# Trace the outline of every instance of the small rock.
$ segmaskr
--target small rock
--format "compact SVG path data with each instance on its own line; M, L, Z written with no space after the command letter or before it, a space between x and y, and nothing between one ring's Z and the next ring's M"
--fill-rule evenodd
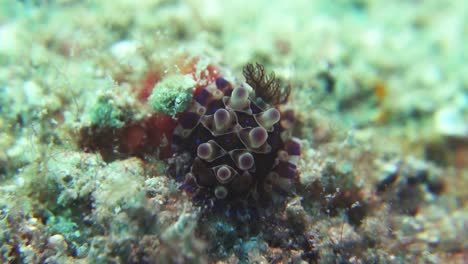
M123 40L113 44L110 48L110 52L111 52L113 56L120 60L127 60L134 56L135 56L136 53L138 49L138 45L136 42L129 40Z
M63 235L59 234L56 234L48 238L48 245L52 248L56 249L58 251L62 251L66 250L68 246Z

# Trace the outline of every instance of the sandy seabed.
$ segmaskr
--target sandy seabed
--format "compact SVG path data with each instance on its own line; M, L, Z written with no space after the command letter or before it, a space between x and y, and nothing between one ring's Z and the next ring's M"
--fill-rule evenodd
M468 1L365 1L217 1L213 0L167 1L72 1L20 1L0 0L0 231L0 263L463 263L467 257L468 137ZM288 193L273 197L272 205L259 215L239 217L211 212L195 204L190 195L180 189L180 182L167 175L167 161L161 153L170 143L161 133L151 134L134 128L156 113L146 101L153 88L170 75L190 73L198 83L214 70L233 83L243 82L242 68L249 63L259 63L285 86L291 87L291 94L284 108L295 111L296 121L290 132L301 141L302 151L297 165L298 173ZM142 138L161 147L149 152L138 144Z

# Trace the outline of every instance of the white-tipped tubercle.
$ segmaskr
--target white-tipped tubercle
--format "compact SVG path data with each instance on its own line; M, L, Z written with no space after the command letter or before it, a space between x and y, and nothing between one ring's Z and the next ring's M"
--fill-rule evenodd
M251 169L254 165L254 158L252 154L248 152L246 152L238 156L238 161L237 163L240 169L243 170L247 170Z
M210 143L203 143L199 145L197 149L197 155L202 159L206 159L204 160L210 159L213 154L213 148Z
M270 108L270 109L255 115L254 116L255 119L261 126L270 131L275 124L280 120L280 113L277 109L273 108Z
M222 186L217 186L214 191L214 193L216 197L216 198L220 199L224 199L226 198L228 194L228 189L227 191L226 187Z
M249 143L250 147L255 148L255 149L260 147L261 146L266 142L268 138L268 134L265 128L261 127L256 127L252 129L251 129L248 136L249 138Z
M222 165L214 169L216 172L216 177L219 183L224 184L230 182L233 178L235 174L235 170L234 172L233 169L226 165Z
M249 109L250 104L249 95L250 91L249 87L242 85L233 90L230 98L226 97L225 97L224 101L227 107L237 111L249 111L250 113L250 107Z
M225 130L229 125L231 120L230 113L226 110L221 108L216 111L214 115L214 120L215 128L217 132L221 132Z
M215 141L211 140L210 141L200 144L197 148L197 156L202 159L206 161L210 162L225 154L225 152Z

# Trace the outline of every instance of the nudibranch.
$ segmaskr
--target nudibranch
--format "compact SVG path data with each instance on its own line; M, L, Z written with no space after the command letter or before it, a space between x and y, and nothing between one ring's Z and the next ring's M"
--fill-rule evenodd
M188 192L196 203L217 208L253 207L266 206L271 202L274 193L287 194L292 184L297 178L297 163L301 150L299 140L291 136L291 128L294 122L293 110L285 110L283 106L288 98L290 89L281 87L274 75L265 75L263 66L248 64L243 71L246 81L235 86L223 77L217 77L215 81L196 90L191 103L187 110L179 116L172 138L172 150L174 154L169 172L182 182L182 188Z

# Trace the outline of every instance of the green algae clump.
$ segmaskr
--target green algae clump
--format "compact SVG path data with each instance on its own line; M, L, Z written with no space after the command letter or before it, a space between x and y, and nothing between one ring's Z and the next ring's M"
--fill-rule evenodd
M90 115L91 123L99 126L100 127L106 127L119 128L124 125L123 115L123 111L117 107L112 99L107 96L102 96L98 98L98 99Z
M165 78L154 87L153 91L148 100L149 103L154 110L158 112L162 112L166 114L174 116L176 114L184 111L189 106L192 99L192 91L196 84L196 81L189 75L179 75L172 75Z

